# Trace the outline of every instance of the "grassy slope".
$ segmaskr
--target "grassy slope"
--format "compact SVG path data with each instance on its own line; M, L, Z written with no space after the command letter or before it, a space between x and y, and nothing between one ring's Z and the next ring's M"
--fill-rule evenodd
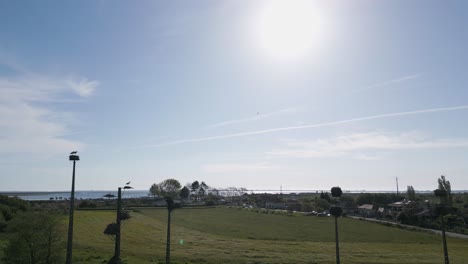
M173 263L334 263L335 243L334 245L333 218L305 217L301 216L293 217L278 215L269 215L241 210L225 208L216 209L184 209L176 210L173 215L172 255ZM340 230L342 263L441 263L442 257L440 237L429 234L409 231L351 219L340 219ZM135 264L140 263L163 262L165 251L166 209L141 209L141 213L132 213L133 218L123 226L122 255L127 263ZM77 211L75 223L75 263L104 263L113 255L113 242L102 233L106 225L114 220L114 213L109 211ZM468 240L448 239L451 263L465 263L468 258Z

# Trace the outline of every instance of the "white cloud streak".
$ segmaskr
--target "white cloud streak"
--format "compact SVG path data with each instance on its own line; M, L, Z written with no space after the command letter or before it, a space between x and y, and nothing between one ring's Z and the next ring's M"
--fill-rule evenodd
M225 126L242 123L254 121L264 119L283 114L286 114L291 113L296 111L296 109L294 108L285 108L287 109L282 109L277 111L266 113L262 113L258 112L256 115L240 119L230 120L221 122L207 126L210 128L213 128Z
M409 75L386 81L371 85L358 89L353 91L353 93L357 93L369 90L375 89L392 85L404 82L415 79L419 78L422 75L418 74L411 74L413 75Z
M188 143L208 141L222 139L242 137L263 134L285 131L314 128L327 127L345 124L378 119L416 115L443 112L455 111L468 109L468 105L461 105L463 106L458 106L439 108L435 108L412 111L400 112L377 115L356 118L323 123L295 126L282 127L269 129L244 132L229 134L215 136L196 138L179 140L166 142L158 144L148 145L136 147L133 149L151 148Z
M409 150L468 147L468 138L432 139L428 139L418 133L413 132L409 133L395 134L371 133L359 133L331 138L312 140L292 140L286 143L284 147L266 153L273 156L304 158L348 157L356 159L362 159L369 160L378 159L379 157L375 155L375 152L386 151Z
M89 81L84 78L77 79L73 78L54 78L28 73L12 78L0 77L0 146L0 154L24 153L43 154L52 155L65 152L83 147L82 143L62 138L57 135L65 135L74 133L70 129L70 125L75 121L73 113L64 112L51 107L51 102L61 102L68 101L70 97L70 93L78 95L78 97L86 97L91 95L99 84L97 81Z
M0 97L3 102L40 102L63 101L65 100L64 96L71 92L82 97L87 97L94 93L95 89L99 85L99 81L89 81L85 78L76 78L72 77L64 78L51 78L33 74L29 74L14 78L10 78L0 77Z

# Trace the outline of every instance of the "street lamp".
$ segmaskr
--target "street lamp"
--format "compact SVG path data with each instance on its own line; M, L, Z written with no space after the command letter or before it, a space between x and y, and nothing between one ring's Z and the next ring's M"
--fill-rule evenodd
M72 262L72 253L73 233L73 225L74 209L74 205L75 197L74 199L75 187L75 171L76 161L80 160L78 154L77 156L77 151L74 151L70 153L69 160L74 162L73 163L72 184L70 201L70 205L68 234L67 249L66 264L71 264Z

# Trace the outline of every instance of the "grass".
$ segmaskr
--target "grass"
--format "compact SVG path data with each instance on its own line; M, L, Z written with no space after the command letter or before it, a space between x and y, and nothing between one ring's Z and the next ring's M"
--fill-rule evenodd
M232 208L216 208L214 209L179 209L174 211L172 229L172 263L230 263L235 264L258 263L335 263L335 251L333 218L326 218L267 214ZM441 240L439 236L426 233L405 230L352 219L340 219L341 263L441 263L443 259ZM122 256L125 262L133 264L144 263L164 263L167 211L163 209L138 209L124 225L122 231ZM75 215L74 263L106 263L113 254L114 245L112 240L103 234L104 227L115 220L115 211L77 211ZM468 240L448 239L451 263L465 263L468 258Z

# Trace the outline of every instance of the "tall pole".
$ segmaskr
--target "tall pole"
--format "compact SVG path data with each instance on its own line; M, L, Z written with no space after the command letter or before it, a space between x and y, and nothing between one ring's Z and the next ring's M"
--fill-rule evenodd
M339 264L340 264L340 258L339 249L339 245L338 228L338 218L336 215L335 220L335 233L336 249L336 263Z
M340 264L339 244L338 225L338 217L342 215L342 209L339 205L338 207L339 201L339 199L342 195L342 191L340 187L333 187L332 189L331 187L331 192L332 196L337 198L336 201L335 206L331 207L330 210L330 214L335 217L335 231L336 251L336 264Z
M166 264L170 264L170 234L171 216L172 211L170 208L168 211L168 219L167 232L167 236L166 253Z
M397 196L399 196L399 190L398 177L396 177L396 182L397 192Z
M449 260L447 244L446 240L445 227L445 220L443 216L442 217L442 236L443 240L444 258L444 264L449 264Z
M73 234L73 230L74 208L74 204L75 200L74 196L75 192L75 173L76 161L79 160L79 156L75 155L76 153L77 152L73 153L69 156L69 160L73 160L72 184L70 201L69 222L68 232L67 249L66 264L71 264L72 262L72 254Z
M120 251L121 231L121 212L122 208L121 195L121 187L119 187L118 190L117 210L117 220L116 218L117 226L117 231L116 235L115 246L114 263L120 263Z

